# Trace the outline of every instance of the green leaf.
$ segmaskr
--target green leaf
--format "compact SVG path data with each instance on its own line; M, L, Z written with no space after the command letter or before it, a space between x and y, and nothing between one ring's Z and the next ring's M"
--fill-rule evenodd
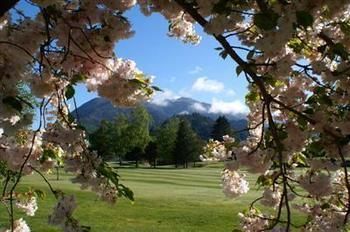
M278 133L279 139L282 140L286 139L288 137L288 133L284 130L279 130Z
M319 102L326 105L331 106L333 105L333 101L332 100L328 95L324 94L319 97Z
M317 47L317 51L323 54L325 53L323 52L325 52L327 48L327 44Z
M254 15L254 24L261 29L266 30L270 30L274 29L277 25L278 18L280 17L278 14L271 10L268 11Z
M252 60L253 56L254 58L255 52L256 51L252 50L250 51L249 51L246 58L248 59L246 60Z
M248 93L245 97L246 102L255 102L259 100L259 96L257 92L256 91L252 91Z
M86 76L82 74L77 74L73 75L73 76L71 80L71 84L74 85L79 82L81 82L85 80L86 80Z
M40 199L44 199L46 195L45 192L39 189L34 189L33 192L36 197Z
M325 204L321 205L321 209L327 209L331 208L331 205L328 203L323 203Z
M17 98L10 96L3 98L2 102L7 105L20 112L22 111L23 107L21 103Z
M347 60L348 58L348 53L344 45L340 43L338 43L334 44L331 48L332 53L334 53L336 55L340 56L342 59Z
M239 76L243 70L242 66L237 66L236 68L236 72L237 76Z
M263 76L263 81L267 84L272 85L270 86L275 86L276 82L276 80L272 75L268 74Z
M302 112L306 113L304 114L309 114L310 115L314 114L314 109L312 108L308 108Z
M75 90L73 86L72 85L68 85L66 88L65 95L66 99L68 100L72 98L73 98L74 94L75 94Z
M256 185L263 186L270 186L274 183L273 182L271 178L271 176L260 175L257 180L256 183Z
M145 84L145 81L141 79L132 79L127 81L130 83L132 83L136 85L143 86L147 84L146 82Z
M299 39L298 38L295 38L291 39L288 43L288 47L292 48L294 52L299 53L303 52L302 51L305 47L304 43Z
M299 116L297 119L298 124L301 129L305 130L308 124L308 121L303 117Z
M163 90L156 86L151 86L151 87L153 90L163 92Z
M131 189L127 187L122 184L119 184L118 189L118 191L120 195L125 197L130 200L132 201L136 200L134 198L134 194Z
M309 27L309 26L311 27L314 21L314 19L313 17L309 12L305 11L297 11L296 14L297 20L297 24L304 27L305 28Z
M226 58L228 54L226 50L224 50L218 54L224 59L226 59Z
M230 8L227 0L220 0L215 4L214 5L212 9L213 13L223 14L227 14L231 13L230 10L231 10Z
M348 21L346 22L344 22L340 23L340 28L343 33L348 36L350 35L350 22Z
M69 112L68 115L68 122L70 123L74 123L76 119L73 115L73 114Z
M297 163L302 165L305 166L307 165L307 159L305 155L301 153L298 153L296 159L296 161Z

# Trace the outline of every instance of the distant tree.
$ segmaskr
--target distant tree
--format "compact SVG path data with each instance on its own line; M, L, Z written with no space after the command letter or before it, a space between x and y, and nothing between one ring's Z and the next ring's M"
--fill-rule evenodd
M154 167L152 168L156 168L157 164L157 160L159 156L158 151L157 142L155 141L150 141L146 147L145 149L144 156L147 161Z
M187 120L183 119L181 119L179 125L176 138L175 146L173 150L173 158L175 165L176 169L181 163L186 169L188 166L188 162L196 160L199 155L200 140L199 139L197 135L192 129L190 124Z
M208 140L211 136L211 131L214 124L214 120L206 116L202 115L198 113L191 113L193 114L183 115L180 117L188 120L191 124L192 129L196 132L201 139Z
M113 130L112 129L112 123L104 120L100 122L100 126L95 132L89 135L89 140L91 149L97 151L98 155L104 159L105 160L109 160L113 159L115 155L114 152L114 146L112 143L112 136L111 134Z
M129 122L127 117L124 114L120 115L112 122L112 126L110 131L108 131L110 137L108 137L112 140L111 143L114 155L114 157L118 157L119 163L121 165L122 165L122 161L125 156L125 155L131 148L131 144L128 137L125 136L129 133L128 132Z
M130 143L130 147L129 151L133 152L133 159L135 162L136 167L138 167L139 160L144 152L146 147L151 139L150 132L150 126L152 119L150 115L146 109L142 106L138 106L138 107L134 109L131 115L127 132L125 135L126 138L129 138L128 141Z
M124 115L120 115L110 122L102 121L100 127L95 132L90 135L91 148L97 151L100 156L105 160L110 160L114 158L119 158L119 164L122 165L123 158L128 154L128 158L135 161L137 167L140 158L150 140L149 129L151 118L147 111L142 107L137 107L132 112L130 118L128 118Z
M173 157L172 157L177 135L178 128L180 120L177 118L172 118L166 122L161 125L157 130L155 134L156 134L157 149L157 153L162 162L167 163L172 163L173 159Z
M230 124L225 116L219 116L215 122L215 123L212 129L211 136L214 140L223 141L223 137L224 135L228 135L233 136L233 131Z
M201 139L198 134L195 133L195 136L193 142L193 151L188 158L188 162L192 162L194 167L197 161L198 163L200 160L199 156L202 154L203 148L206 144L206 140Z

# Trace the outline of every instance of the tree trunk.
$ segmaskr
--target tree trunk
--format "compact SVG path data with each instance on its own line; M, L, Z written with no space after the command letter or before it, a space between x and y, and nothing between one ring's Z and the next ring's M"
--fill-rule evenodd
M119 158L119 165L122 166L122 160L120 155L118 156Z
M56 179L58 182L60 178L59 173L59 166L56 166Z
M135 167L138 168L139 164L138 166L139 162L139 161L138 157L135 161Z
M154 159L153 166L153 168L156 168L157 161L158 160Z
M0 19L3 16L12 8L20 1L18 0L1 0L0 3Z

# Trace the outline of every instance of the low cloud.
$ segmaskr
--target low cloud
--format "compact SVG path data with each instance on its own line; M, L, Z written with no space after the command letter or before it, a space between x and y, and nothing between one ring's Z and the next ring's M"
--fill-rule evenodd
M181 112L177 114L179 115L187 115L191 114L187 111L181 111Z
M200 73L202 70L203 72L203 68L199 66L195 66L197 67L193 67L195 68L191 70L190 69L189 74L193 74L192 75Z
M211 106L209 110L210 113L232 114L244 114L248 112L248 110L247 106L238 100L233 101L231 102L227 102L219 100L214 98L212 101Z
M192 108L192 109L198 112L202 112L207 111L207 109L203 104L199 103L195 103L191 106Z
M193 98L193 97L191 92L192 91L187 88L185 88L181 89L178 93L178 95L182 97Z
M205 92L218 93L224 90L224 84L221 82L215 80L209 79L206 77L200 77L193 83L192 88L193 91Z
M168 105L169 101L178 99L180 96L174 93L170 90L168 89L166 89L161 92L157 92L154 96L151 101L152 103L160 106L164 106Z

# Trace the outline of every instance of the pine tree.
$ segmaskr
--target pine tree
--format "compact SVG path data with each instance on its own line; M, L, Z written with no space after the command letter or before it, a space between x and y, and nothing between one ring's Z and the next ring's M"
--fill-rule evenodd
M158 156L157 148L157 144L156 141L150 141L146 147L145 150L145 157L149 163L154 167L152 168L156 168Z
M177 132L179 127L180 122L178 118L171 118L171 119L164 123L157 129L156 134L157 148L157 152L162 163L166 163L169 164L173 162L173 152L175 145L177 136Z
M175 146L173 152L173 157L176 169L181 163L186 169L188 166L188 162L191 161L195 161L199 155L200 151L200 140L196 134L192 129L190 124L187 120L183 119L180 120L180 121L176 139Z
M211 138L215 140L222 141L223 141L223 137L224 135L228 135L233 136L233 131L230 124L225 116L219 116L216 121L213 127L211 134Z

